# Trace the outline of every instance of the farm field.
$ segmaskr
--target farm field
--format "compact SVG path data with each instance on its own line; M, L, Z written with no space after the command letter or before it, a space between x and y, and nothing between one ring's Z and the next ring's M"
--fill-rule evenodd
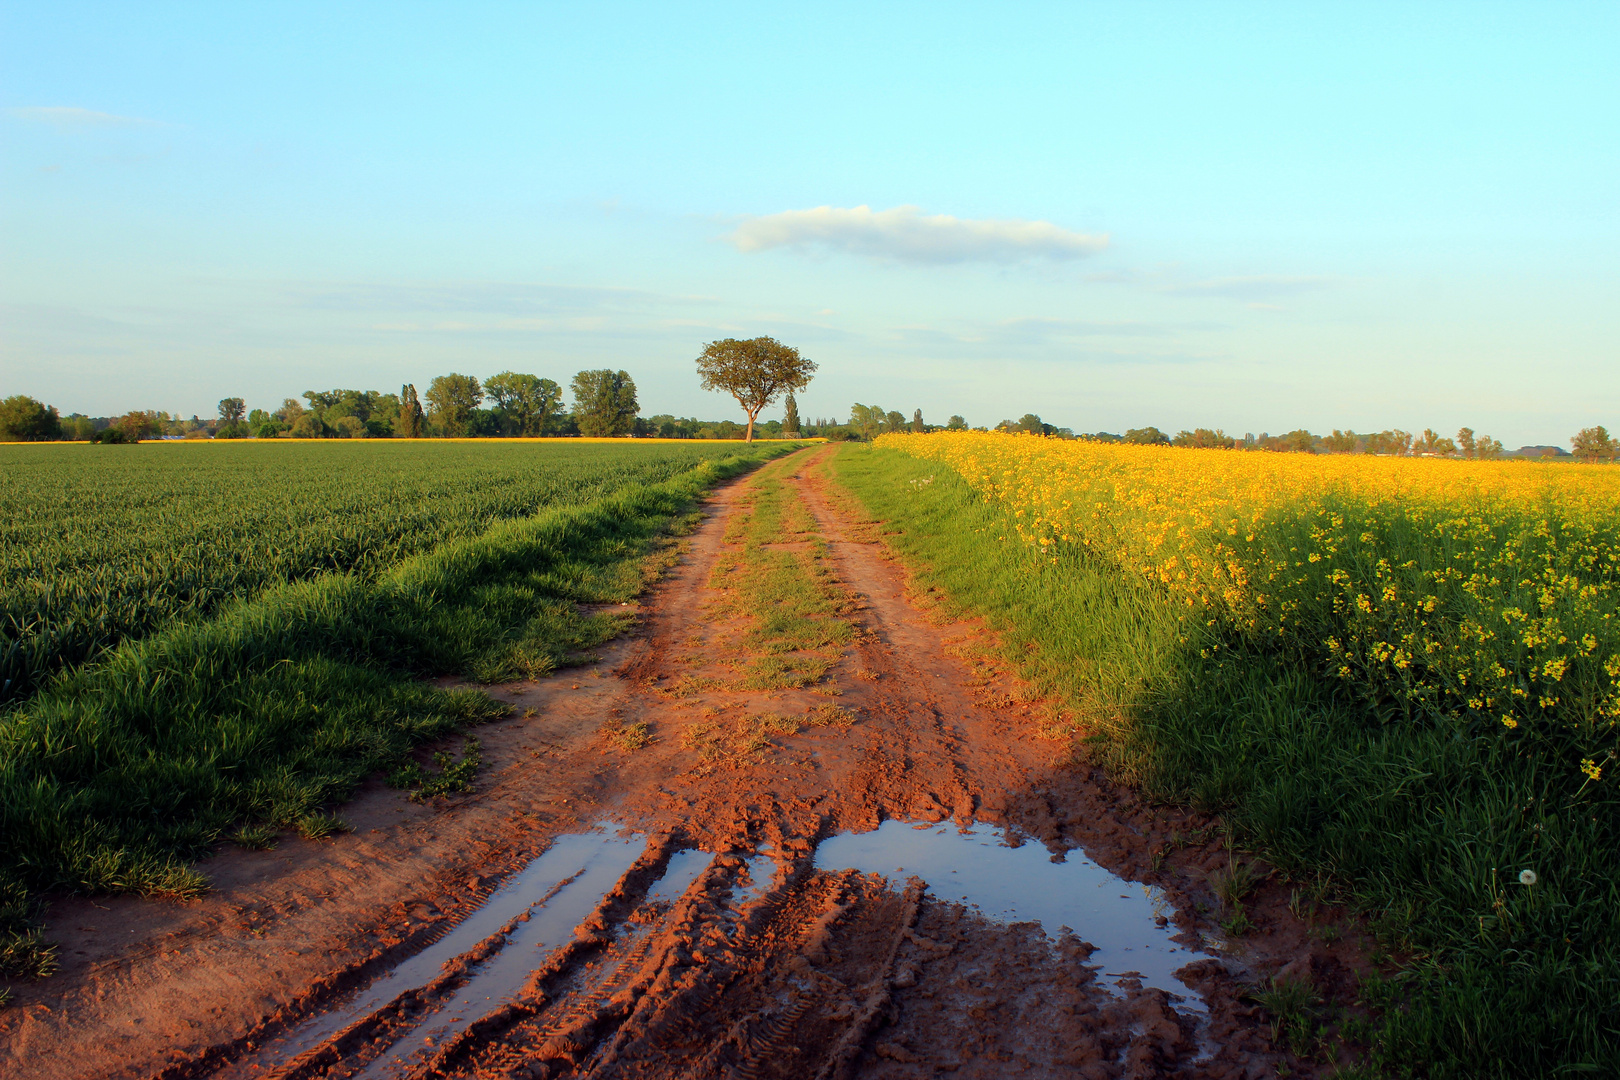
M181 619L201 616L274 585L339 571L367 577L449 540L478 535L495 522L527 517L542 509L586 504L631 483L658 484L706 460L734 453L724 442L572 440L484 442L372 440L152 443L131 447L8 444L0 450L0 703L26 695L49 673L91 658L103 649Z
M1549 1075L1561 1069L1619 1069L1620 803L1614 793L1620 718L1620 472L1606 468L1539 468L1523 464L1284 456L1098 445L993 435L888 436L840 459L840 472L927 584L1008 631L1009 656L1062 707L1048 721L1092 739L1093 754L1152 797L1220 813L1243 844L1264 853L1308 893L1332 882L1377 919L1394 974L1366 991L1386 1007L1375 1041L1387 1067L1438 1076Z
M74 1059L87 1075L493 1077L1076 1075L1116 1077L1506 1077L1614 1067L1615 902L1613 497L1607 472L1106 447L1003 435L925 435L822 447L760 446L466 532L391 562L275 583L130 638L51 680L0 718L0 820L11 936L0 1072L30 1079Z

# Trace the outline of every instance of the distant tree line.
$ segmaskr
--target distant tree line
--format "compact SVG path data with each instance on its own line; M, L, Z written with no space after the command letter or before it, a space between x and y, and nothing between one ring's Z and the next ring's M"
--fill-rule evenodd
M243 398L221 399L217 418L183 417L156 410L135 410L116 417L60 416L57 409L20 394L0 400L0 442L77 440L115 443L157 438L362 438L623 436L698 439L745 439L751 428L768 438L820 437L835 440L869 440L884 433L987 430L1102 442L1299 453L1445 457L1472 460L1524 457L1567 458L1594 463L1620 460L1620 442L1601 425L1583 429L1570 439L1573 454L1554 446L1527 446L1509 453L1500 441L1466 427L1447 438L1428 428L1418 435L1395 428L1369 434L1337 429L1322 436L1301 428L1279 435L1229 435L1220 429L1181 430L1173 436L1153 426L1110 432L1079 433L1049 424L1033 413L989 427L970 427L961 415L951 415L945 425L928 424L918 408L910 416L875 405L853 403L847 423L824 417L801 421L792 387L802 387L815 366L770 338L712 343L729 347L753 346L788 373L771 372L766 389L737 387L741 380L706 376L712 388L732 390L750 417L749 423L661 414L640 418L635 383L625 370L581 370L571 382L572 405L566 403L559 383L535 375L505 371L483 380L456 373L435 377L422 395L409 383L397 394L355 390L304 391L301 400L288 397L277 410L246 409ZM757 421L758 409L781 389L787 389L783 420ZM731 358L721 353L712 370Z
M483 380L456 372L437 377L419 394L415 384L404 384L398 393L351 389L309 390L273 409L248 409L243 398L231 397L219 401L217 418L185 417L159 410L136 410L112 417L60 416L57 409L20 394L0 401L0 441L84 441L123 443L162 438L368 438L624 436L705 439L742 439L747 427L729 419L717 421L663 414L641 419L635 381L623 370L600 369L577 372L569 385L571 404L557 381L507 370ZM788 396L789 427L777 419L757 425L765 437L780 438L787 432L798 433L797 404Z

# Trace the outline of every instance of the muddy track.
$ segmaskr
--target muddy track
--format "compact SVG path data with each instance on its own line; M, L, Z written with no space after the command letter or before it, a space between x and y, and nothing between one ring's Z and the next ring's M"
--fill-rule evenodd
M1142 804L1046 735L1045 709L987 658L984 627L937 622L825 474L831 447L796 454L781 471L816 523L820 567L842 591L857 636L821 679L793 689L743 690L737 620L715 617L731 523L749 481L717 490L683 558L640 604L638 629L589 668L493 690L515 706L513 717L483 730L487 766L477 794L424 809L381 787L368 790L344 813L361 828L352 836L283 853L233 853L206 864L217 893L189 909L124 899L95 905L132 940L105 941L83 900L63 900L52 912L52 935L66 944L67 968L0 1019L0 1072L12 1077L574 1077L1273 1076L1280 1062L1301 1076L1327 1067L1282 1053L1266 1016L1243 992L1285 966L1332 1002L1348 1000L1358 962L1355 939L1327 943L1287 912L1283 885L1264 884L1249 904L1256 930L1239 946L1221 942L1208 875L1232 863L1208 820ZM899 821L935 826L932 844L989 824L1043 863L1095 864L1108 885L1150 883L1180 972L1175 984L1128 968L1089 928L990 918L928 881L881 867L818 865L835 838ZM713 735L754 718L824 716L830 706L843 720L730 747ZM623 750L615 732L644 730L645 745ZM808 554L817 537L792 536L781 546Z

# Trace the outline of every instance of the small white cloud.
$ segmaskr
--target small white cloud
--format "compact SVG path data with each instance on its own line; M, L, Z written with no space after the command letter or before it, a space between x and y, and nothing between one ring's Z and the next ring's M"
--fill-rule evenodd
M131 127L156 126L156 121L123 116L71 106L32 106L10 108L6 110L9 115L28 121L49 124L60 129Z
M738 227L728 239L743 253L782 247L822 247L840 252L919 263L987 262L1014 263L1032 260L1070 260L1094 254L1108 247L1108 236L1077 233L1047 222L1010 219L962 219L947 215L925 215L916 206L901 206L877 212L863 205L851 208L824 206L751 218Z

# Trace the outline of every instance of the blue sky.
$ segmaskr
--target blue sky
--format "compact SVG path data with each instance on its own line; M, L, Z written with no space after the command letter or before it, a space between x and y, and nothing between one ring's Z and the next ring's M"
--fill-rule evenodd
M986 425L1030 411L1078 430L1220 426L1229 432L1474 426L1509 443L1560 442L1590 423L1620 424L1620 4L1242 4L882 5L112 4L0 3L0 394L25 393L91 415L142 407L206 414L227 394L267 407L309 388L423 386L437 373L527 370L565 382L581 367L624 367L637 379L644 411L729 415L736 405L699 389L691 360L711 338L771 334L800 347L822 370L800 402L805 416L846 415L852 400Z

